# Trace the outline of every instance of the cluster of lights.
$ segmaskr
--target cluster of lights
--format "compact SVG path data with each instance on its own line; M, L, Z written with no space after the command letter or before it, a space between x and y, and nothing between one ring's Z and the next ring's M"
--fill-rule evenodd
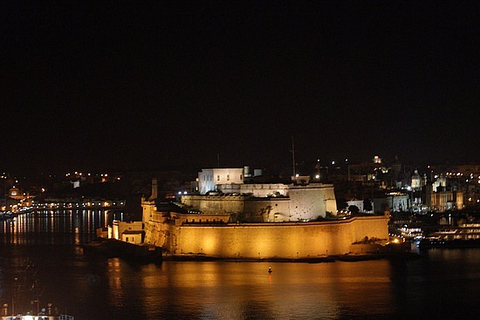
M81 176L80 177L84 175L82 172L75 171L73 175L77 176ZM102 177L108 177L108 174L107 173L103 173L99 175ZM70 173L66 173L65 176L68 177L72 176L72 174ZM86 176L92 176L92 174L91 173L87 173Z
M101 207L120 206L124 206L124 201L118 201L120 202L112 201L107 201L103 200L103 202L101 201L89 201L80 203L78 202L61 202L63 203L58 202L44 203L39 204L41 203L34 204L35 208L72 208L77 207L75 208L86 207Z
M447 172L446 175L449 176L463 176L464 174L459 172L457 173L451 172Z

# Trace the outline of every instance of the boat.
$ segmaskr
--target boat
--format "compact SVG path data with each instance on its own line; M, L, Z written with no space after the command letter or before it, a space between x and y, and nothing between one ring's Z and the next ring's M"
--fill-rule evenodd
M457 227L447 227L432 233L420 241L419 246L421 248L480 248L480 223L465 223L467 224L462 224Z
M116 257L133 262L144 263L148 263L152 262L159 263L162 261L162 248L148 245L138 245L115 239L108 239L100 238L95 241L83 245L84 253L96 253L104 255L108 257Z

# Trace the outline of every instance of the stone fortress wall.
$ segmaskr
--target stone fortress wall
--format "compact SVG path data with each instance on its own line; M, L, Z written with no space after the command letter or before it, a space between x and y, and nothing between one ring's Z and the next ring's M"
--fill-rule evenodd
M290 186L286 189L288 193L288 197L283 196L275 197L260 197L241 194L230 193L219 195L184 195L181 200L183 204L192 208L203 212L207 214L224 214L228 213L232 214L233 221L263 222L302 221L314 220L320 217L326 217L328 211L331 215L336 215L336 203L333 186L328 184L310 184L306 186ZM256 185L243 185L248 186L254 191ZM275 190L279 189L277 184Z
M226 258L265 259L290 259L313 258L326 255L344 254L351 251L351 245L355 242L359 242L367 237L388 240L388 216L373 216L355 217L350 219L319 222L248 223L227 223L229 215L213 215L171 214L167 217L148 206L144 207L145 242L154 245L163 247L170 255L201 254L207 256Z
M366 237L371 238L388 239L388 218L380 216L361 217L343 221L327 222L294 223L248 224L217 226L184 225L176 228L173 234L175 238L170 249L173 254L197 253L224 258L245 258L256 259L283 258L287 259L310 258L326 255L335 255L349 253L354 242L361 241Z

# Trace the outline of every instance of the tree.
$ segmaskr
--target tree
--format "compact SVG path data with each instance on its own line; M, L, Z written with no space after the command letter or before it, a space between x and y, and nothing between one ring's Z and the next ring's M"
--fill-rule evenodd
M348 208L348 209L351 213L352 214L358 214L360 210L359 209L358 207L354 205L350 205Z
M373 210L372 202L367 198L368 199L364 199L363 204L363 208L365 212L369 212Z

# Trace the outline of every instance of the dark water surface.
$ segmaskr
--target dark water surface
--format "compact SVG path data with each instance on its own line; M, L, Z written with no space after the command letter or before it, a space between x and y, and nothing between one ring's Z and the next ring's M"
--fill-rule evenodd
M115 319L455 319L476 318L480 292L480 249L436 249L425 251L422 259L394 263L384 260L357 262L342 262L311 264L305 263L227 262L176 262L166 261L161 264L133 265L123 260L84 255L80 245L93 237L95 229L105 223L104 211L60 211L34 213L0 225L0 304L11 303L12 295L16 294L16 310L35 310L35 292L39 293L40 306L52 301L60 311L74 315L76 320ZM37 280L36 289L29 284ZM269 265L273 270L272 275L267 272Z

